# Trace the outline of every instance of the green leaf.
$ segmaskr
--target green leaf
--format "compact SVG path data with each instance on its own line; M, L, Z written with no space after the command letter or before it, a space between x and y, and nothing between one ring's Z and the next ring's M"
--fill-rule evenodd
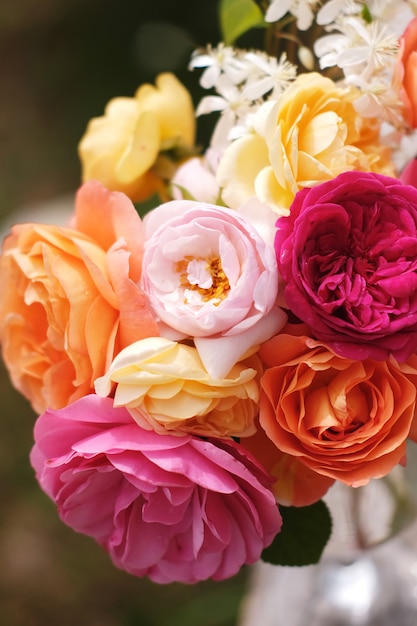
M188 200L196 201L196 199L184 186L180 185L177 183L171 183L171 189L173 188L177 188L181 193L183 199Z
M149 212L153 209L161 204L162 200L158 193L153 195L153 196L146 200L142 202L138 202L134 203L135 208L140 217L142 218Z
M265 25L262 11L256 3L252 0L221 0L219 9L220 13L220 23L223 41L228 45L232 44L235 40L253 27Z
M272 544L262 552L262 560L275 565L296 566L312 565L318 562L330 536L332 527L332 520L328 509L323 501L319 501L309 507L279 507L283 520L282 530L275 538Z
M367 24L369 24L373 21L371 13L368 6L366 4L363 6L362 13L362 17Z

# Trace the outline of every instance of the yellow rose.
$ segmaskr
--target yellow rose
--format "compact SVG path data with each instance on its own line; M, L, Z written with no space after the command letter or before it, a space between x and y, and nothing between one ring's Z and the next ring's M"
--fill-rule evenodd
M254 419L258 411L260 365L256 356L236 364L224 379L212 379L205 369L194 347L174 342L162 337L150 337L132 344L124 349L117 355L106 374L95 381L96 393L102 397L109 396L115 383L114 407L125 406L139 426L162 433L169 431L187 432L209 437L248 436L255 433Z
M313 72L300 75L276 102L267 102L260 110L255 120L253 133L235 140L226 150L218 167L218 181L221 188L223 200L232 208L237 208L252 196L256 196L279 214L286 215L295 195L301 188L313 186L349 170L374 171L393 174L385 149L378 144L379 126L374 120L363 120L356 112L353 105L355 90L338 88L332 80Z
M164 181L169 180L175 171L174 161L160 153L172 149L187 152L193 149L195 133L195 116L190 94L172 73L164 73L157 76L156 87L147 83L140 87L133 98L125 97L114 98L108 103L103 116L91 120L79 144L79 155L81 160L83 181L95 179L103 183L108 189L122 191L134 201L141 201L164 189Z

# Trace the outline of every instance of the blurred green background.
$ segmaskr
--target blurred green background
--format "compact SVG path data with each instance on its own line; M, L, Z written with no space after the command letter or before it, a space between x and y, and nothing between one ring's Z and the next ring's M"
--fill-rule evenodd
M17 219L21 207L73 194L80 180L77 144L90 117L101 114L107 101L117 95L131 96L139 84L153 79L158 71L173 70L192 92L196 101L199 97L198 76L187 71L188 56L195 47L219 40L216 0L180 0L0 0L0 218ZM11 387L2 365L0 371L0 403L3 428L0 445L0 625L7 626L231 626L236 623L238 609L247 581L247 570L228 582L209 582L190 587L181 585L160 586L130 576L115 569L107 557L93 541L71 531L59 521L54 506L39 489L28 461L34 417L26 402ZM208 135L209 121L199 123L199 141L204 143Z

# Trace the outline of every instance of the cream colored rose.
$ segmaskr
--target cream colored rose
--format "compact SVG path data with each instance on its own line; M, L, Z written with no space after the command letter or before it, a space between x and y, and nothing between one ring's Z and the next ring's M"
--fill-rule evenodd
M379 126L374 120L364 120L357 115L353 105L355 90L339 88L332 80L313 72L300 75L276 102L267 102L259 111L254 122L254 132L236 140L227 148L219 164L217 176L224 202L234 209L250 198L256 195L260 201L273 208L278 214L286 215L295 195L301 188L310 187L333 178L344 171L355 170L393 173L387 158L386 148L380 147L378 142Z
M79 144L79 154L82 166L82 177L84 181L97 179L110 189L124 192L134 201L144 200L163 188L164 180L169 180L175 171L174 162L160 152L175 149L188 152L193 149L195 133L195 118L191 95L171 72L158 75L155 86L148 84L141 85L133 98L125 97L114 98L107 105L104 115L91 120Z
M153 337L131 344L117 355L106 374L95 381L96 393L102 397L109 395L115 384L114 407L125 406L139 426L159 432L178 431L213 437L247 436L255 433L254 420L258 410L259 389L258 382L260 367L257 357L236 364L224 379L212 379L205 369L194 347L174 342L162 337Z

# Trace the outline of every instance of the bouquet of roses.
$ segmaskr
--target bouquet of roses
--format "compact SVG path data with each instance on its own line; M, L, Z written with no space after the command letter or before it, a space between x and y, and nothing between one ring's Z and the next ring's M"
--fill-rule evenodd
M170 72L157 76L155 85L141 85L134 96L114 98L101 117L91 120L78 146L84 175L69 225L17 224L5 239L0 260L0 336L3 358L14 386L28 399L37 415L31 461L42 489L55 501L62 521L98 541L118 568L160 582L224 579L261 558L278 563L317 562L330 533L331 522L322 498L336 480L356 489L406 463L406 442L417 438L417 162L413 158L417 148L417 5L413 1L289 0L221 0L220 13L224 42L193 53L189 68L201 72L200 84L211 92L194 107L189 92ZM209 147L201 151L195 144L195 118L218 112ZM252 27L265 28L266 51L243 50L232 44ZM294 553L301 535L302 552Z

